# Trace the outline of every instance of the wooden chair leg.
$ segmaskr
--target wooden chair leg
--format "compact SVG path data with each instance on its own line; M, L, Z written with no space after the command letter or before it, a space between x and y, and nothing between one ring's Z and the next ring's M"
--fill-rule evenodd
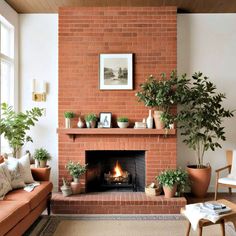
M229 189L229 194L232 195L232 188L231 187L227 188Z
M186 236L189 236L191 227L191 224L188 220L188 224Z
M225 225L224 220L220 223L222 234L222 236L225 236Z
M202 236L203 227L199 227L199 236Z

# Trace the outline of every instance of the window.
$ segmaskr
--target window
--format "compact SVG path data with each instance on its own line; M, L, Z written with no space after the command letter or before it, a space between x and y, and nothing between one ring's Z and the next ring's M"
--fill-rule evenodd
M14 99L14 28L5 18L0 15L0 103L5 102L11 105L13 105ZM8 153L9 151L9 147L7 142L2 135L1 140L1 153Z

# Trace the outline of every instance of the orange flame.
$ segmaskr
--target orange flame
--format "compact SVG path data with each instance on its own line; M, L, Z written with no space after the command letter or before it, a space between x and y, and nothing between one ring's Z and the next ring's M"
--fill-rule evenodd
M117 160L116 165L114 169L115 173L114 177L118 177L122 176L123 172L118 162Z

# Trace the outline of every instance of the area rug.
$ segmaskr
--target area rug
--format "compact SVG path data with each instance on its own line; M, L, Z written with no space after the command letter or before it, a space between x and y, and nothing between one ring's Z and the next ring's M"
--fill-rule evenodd
M186 234L187 222L182 216L178 215L87 215L81 216L60 216L42 217L40 221L28 235L47 236L93 236L182 236ZM209 226L203 229L203 235L206 236L208 235L221 236L220 225L212 225L214 226ZM228 223L226 225L226 236L235 236L236 234L232 224ZM198 232L191 230L191 236L198 235Z

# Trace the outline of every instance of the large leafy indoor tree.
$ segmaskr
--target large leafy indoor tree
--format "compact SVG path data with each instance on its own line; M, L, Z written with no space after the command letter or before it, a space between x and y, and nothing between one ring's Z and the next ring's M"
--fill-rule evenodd
M192 77L192 82L186 81L189 85L184 87L184 88L178 96L182 98L181 99L182 106L177 118L177 120L181 130L181 134L184 138L183 142L187 144L189 148L193 149L196 154L196 162L197 168L204 168L204 154L208 149L215 150L215 148L221 148L220 141L225 141L225 133L224 128L222 124L224 118L229 117L233 117L233 111L224 108L222 104L223 100L226 98L225 95L216 91L216 86L210 81L208 77L204 76L200 73L195 73Z
M1 115L0 124L0 134L5 136L4 137L8 140L9 145L12 150L12 153L14 157L16 157L18 152L23 145L27 142L33 142L32 138L28 135L27 136L27 131L30 130L30 127L35 125L35 122L39 121L38 120L38 118L42 116L42 109L36 107L24 113L22 112L18 112L18 113L14 111L13 107L5 103L2 103L1 106L2 111Z

